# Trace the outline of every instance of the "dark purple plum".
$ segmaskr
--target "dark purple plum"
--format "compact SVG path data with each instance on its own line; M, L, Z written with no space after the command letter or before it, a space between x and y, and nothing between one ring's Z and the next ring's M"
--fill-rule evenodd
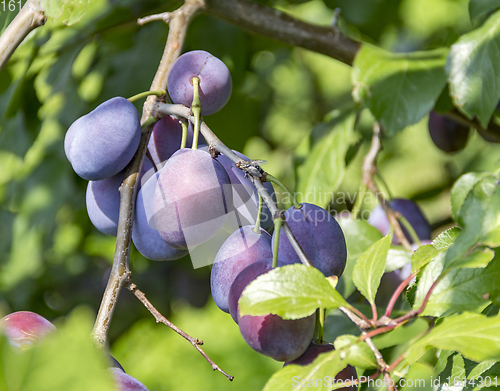
M200 99L202 116L212 114L220 110L227 102L231 94L232 86L231 76L227 67L223 62L206 51L197 50L185 53L178 58L173 65L168 77L168 92L173 102L183 104L190 107L193 99L193 85L191 79L197 76L200 80L199 95Z
M120 196L119 189L124 179L124 173L123 171L111 177L97 181L89 181L86 193L86 206L89 217L95 227L101 232L109 235L116 236L119 216Z
M462 150L466 145L469 133L469 127L458 123L444 115L437 114L436 112L432 111L429 116L429 120L428 127L431 138L435 145L444 152L451 153Z
M334 350L334 344L319 344L314 341L312 341L308 348L301 356L294 360L285 362L284 367L292 364L296 365L305 366L311 364L320 354L332 351ZM358 379L356 369L350 365L349 365L332 378L335 379L336 383L341 381L344 382L353 381ZM357 385L345 386L347 387L338 388L338 390L354 390L358 388Z
M23 348L34 344L34 343L48 334L54 332L56 329L53 324L43 317L35 313L27 311L19 311L7 315L0 320L0 328L6 336L10 344L18 348Z
M228 174L233 190L233 202L234 208L239 214L238 218L242 221L240 225L251 224L255 224L256 217L258 212L258 193L250 178L245 177L245 173L235 166L237 165L222 153L217 158ZM264 202L261 218L261 226L265 229L270 229L273 225L272 213ZM273 186L270 182L264 182L263 184L276 203L276 198ZM233 151L243 160L247 161L251 159L237 151ZM208 145L200 149L208 151Z
M407 199L397 198L389 202L389 204L392 208L400 213L410 223L420 240L429 240L431 237L431 229L430 225L424 216L417 204ZM379 230L383 235L387 235L391 227L388 218L383 209L379 204L373 209L368 221L368 222ZM409 242L412 243L411 237L404 227L402 227L404 233ZM393 244L397 244L399 242L395 236L393 238Z
M229 308L228 297L230 288L238 273L248 265L266 258L272 258L271 241L271 235L261 228L260 233L255 233L252 226L244 226L233 233L229 237L223 244L217 254L211 272L211 290L214 301L219 308L224 312L229 313Z
M122 370L118 368L110 368L111 373L112 372L114 379L119 391L148 391L148 389L141 383L138 380L127 374Z
M148 150L153 160L153 163L160 169L165 163L176 151L180 149L182 137L182 126L178 120L170 116L165 116L156 123L153 129L148 145ZM186 147L191 147L193 138L193 124L189 122L186 143ZM201 144L206 143L203 137L200 133L198 143Z
M154 227L154 214L153 207L154 195L159 174L153 172L152 176L141 187L138 193L136 201L134 218L132 232L132 241L139 252L148 259L159 261L172 260L178 259L188 254L187 250L182 250L171 247L162 239L159 233Z
M156 228L165 242L174 248L185 249L189 246L195 246L205 242L215 235L223 225L229 213L233 211L232 200L232 191L227 173L219 162L211 158L210 154L200 150L182 149L173 154L161 170L159 175L154 197L154 219Z
M341 228L335 219L329 212L322 208L313 204L303 203L299 209L292 206L285 213L286 221L295 237L313 266L320 270L327 277L334 275L340 277L344 270L347 258L347 252L345 239ZM279 258L286 264L299 263L300 260L283 231L281 230L279 240Z
M67 131L64 143L65 153L75 172L81 177L88 180L101 180L117 174L126 167L134 155L139 145L141 133L140 121L134 105L122 97L115 97L103 103L91 112L75 121Z
M259 276L268 272L272 269L272 258L267 258L249 265L239 273L231 286L228 299L231 316L237 321L242 336L249 346L258 352L279 361L287 361L292 360L302 355L309 345L314 333L316 319L314 314L305 318L293 320L285 320L278 316L272 314L261 316L239 315L238 302L242 292L249 283Z

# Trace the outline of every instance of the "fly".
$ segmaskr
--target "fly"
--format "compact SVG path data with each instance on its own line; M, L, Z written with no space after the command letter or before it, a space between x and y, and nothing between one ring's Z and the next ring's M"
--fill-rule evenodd
M260 178L262 178L264 171L259 165L263 165L267 163L267 161L263 160L251 160L247 161L241 160L236 163L236 167L240 169L245 172L245 177L249 177L247 176L250 175Z

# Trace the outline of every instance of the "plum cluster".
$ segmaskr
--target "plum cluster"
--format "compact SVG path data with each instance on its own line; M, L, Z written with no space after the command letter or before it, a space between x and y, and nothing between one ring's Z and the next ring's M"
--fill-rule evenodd
M245 287L258 276L273 269L273 254L277 253L279 267L301 262L284 233L274 232L272 236L266 230L273 228L273 217L265 204L258 217L259 196L250 178L227 157L221 154L214 156L207 146L198 146L198 130L190 122L186 133L178 119L167 115L155 124L150 138L145 161L139 175L139 185L133 222L132 239L137 249L146 257L153 260L167 260L181 258L191 249L210 240L221 228L230 214L235 214L238 227L221 246L215 258L211 275L211 287L214 300L220 309L230 314L239 327L244 340L256 351L280 361L301 363L300 358L312 345L316 324L315 315L295 320L286 320L272 314L264 316L240 316L238 301ZM91 220L100 231L109 234L116 234L120 199L118 190L124 178L123 170L132 156L137 144L130 146L132 153L122 153L123 157L112 165L115 169L96 168L100 162L115 156L116 149L130 145L117 136L123 133L141 133L137 113L130 110L130 104L122 98L114 98L78 120L71 126L66 137L67 155L77 174L90 181L87 192L87 207ZM205 51L193 51L180 56L174 64L168 76L168 91L173 103L190 106L199 100L202 114L211 114L221 109L230 97L232 84L228 68L219 60ZM327 276L341 276L345 268L347 255L345 239L340 226L328 211L315 205L305 203L287 210L284 215L287 223L311 264ZM74 156L86 148L93 150L92 163L83 164ZM95 147L104 143L97 138L114 138L113 149ZM266 182L264 186L273 197L273 186ZM234 151L243 160L250 160L240 152Z
M56 328L50 321L38 314L27 311L19 311L7 315L0 320L0 330L6 337L10 345L17 349L24 350L34 345L40 340L52 333L56 332ZM146 387L136 379L125 373L123 368L116 359L109 355L109 369L111 372L118 390L121 391L148 391Z
M237 230L226 240L217 253L211 272L211 288L214 301L221 310L230 314L237 324L244 339L253 349L278 361L289 361L297 359L307 350L313 338L316 324L315 315L295 320L285 320L278 316L272 314L261 316L239 315L238 302L245 287L259 276L269 272L273 267L273 253L277 250L278 260L277 268L301 262L283 232L270 234L262 228L258 229L253 226L243 226ZM345 267L347 258L345 238L339 225L329 212L315 205L304 203L299 208L291 207L285 213L285 218L292 232L312 264L327 276L341 276ZM277 234L279 238L279 244L277 249L273 247Z

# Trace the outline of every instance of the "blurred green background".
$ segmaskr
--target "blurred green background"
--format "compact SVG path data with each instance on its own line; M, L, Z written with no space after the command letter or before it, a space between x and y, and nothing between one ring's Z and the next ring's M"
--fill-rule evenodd
M139 27L136 18L177 8L181 3L173 1L91 0L83 13L65 14L31 34L0 73L0 315L19 310L31 310L53 320L64 316L81 304L97 312L114 254L114 238L99 233L91 224L85 209L86 182L73 172L63 150L63 136L72 122L112 96L129 97L149 88L163 50L169 27L158 21ZM254 159L268 160L265 169L294 189L298 170L313 146L315 125L352 106L350 68L332 59L250 34L233 25L199 14L190 27L184 50L204 49L223 60L231 71L234 88L229 104L218 113L204 119L226 144ZM209 267L194 270L188 257L175 262L151 262L132 249L131 265L133 280L159 310L187 332L205 341L206 352L226 371L235 377L233 384L215 372L188 343L155 320L129 292L123 292L110 327L111 352L131 375L141 380L151 391L187 389L222 390L258 390L281 365L254 352L245 344L230 316L220 312L214 305L209 292ZM396 51L412 51L451 45L459 35L471 30L467 0L326 0L296 1L261 1L312 23L330 25L336 7L341 8L340 27L354 37ZM450 217L449 190L455 179L466 171L491 169L500 158L500 146L487 143L472 131L466 149L454 155L446 155L434 146L427 131L427 118L386 141L379 162L380 172L393 196L416 199L438 233ZM349 150L346 173L330 207L338 212L353 207L342 195L353 198L359 188L361 161L368 148L373 118L364 111L357 126L358 143ZM16 13L0 11L0 29L4 28ZM363 206L368 211L375 205L367 203Z

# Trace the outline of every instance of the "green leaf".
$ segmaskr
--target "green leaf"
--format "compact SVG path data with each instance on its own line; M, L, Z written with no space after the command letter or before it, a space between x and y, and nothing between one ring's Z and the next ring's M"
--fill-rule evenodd
M387 333L374 337L373 341L376 347L380 350L399 345L403 345L406 344L421 334L430 327L428 322L420 318L418 318L413 322L397 328Z
M432 245L425 245L421 246L413 253L411 257L412 267L412 273L416 272L422 268L434 259L441 251L432 246Z
M345 218L338 221L343 231L346 240L348 260L357 260L369 247L382 238L380 231L366 221L364 220L354 220L350 218Z
M463 357L459 354L453 355L452 369L450 379L450 385L453 386L453 390L460 391L463 389L462 381L465 377L465 365Z
M467 380L475 379L486 371L490 369L497 362L494 360L490 360L480 363L471 370L467 376Z
M500 278L500 263L498 258L494 258L486 268L478 269L460 269L450 270L436 285L423 312L423 315L438 316L464 311L472 311L481 312L490 302L487 298L494 290L498 285ZM442 273L444 262L444 255L443 253L431 263L426 266L421 275L418 283L414 308L418 309L421 305L424 297L427 293L431 286Z
M477 362L489 360L500 360L500 316L489 317L479 314L465 312L465 313L444 318L442 322L436 326L425 336L412 345L409 355L407 357L408 362L413 363L423 354L428 346L430 346L440 349L444 349L456 351L463 355L464 357Z
M365 369L372 368L376 368L378 365L375 357L372 351L365 342L359 341L358 337L351 335L342 335L337 338L334 343L336 349L342 349L347 352L346 359L349 364L356 367Z
M318 389L333 389L331 385L333 377L337 374L347 365L347 361L342 359L344 352L341 350L334 350L330 352L321 354L310 364L306 366L289 365L274 374L265 385L263 391L294 391L302 386L306 387L318 387Z
M471 21L474 21L480 19L499 8L500 8L500 0L470 0L469 7L469 12Z
M372 245L377 241L382 238L382 234L374 227L364 220L354 220L350 218L343 218L338 220L339 223L343 231L347 247L347 264L341 279L337 288L345 298L349 296L356 290L354 283L352 281L352 272L357 259Z
M380 284L380 281L384 272L388 253L391 245L392 235L390 234L378 241L365 251L357 261L354 267L353 274L353 281L360 292L370 303L374 304L375 296Z
M401 388L402 391L418 390L419 391L432 391L433 389L431 381L434 375L433 368L427 364L418 362L410 366L407 374L404 376L405 380L404 387Z
M451 95L455 105L464 115L471 119L477 117L483 127L487 127L489 121L500 99L500 69L497 65L500 61L500 11L497 11L479 28L461 36L456 43L452 45L446 66Z
M353 63L352 81L354 85L353 96L357 102L364 102L374 116L388 132L392 134L420 121L433 107L446 83L445 63L448 50L443 48L425 52L401 53L391 53L364 43Z
M448 270L452 269L467 268L482 268L486 267L489 263L495 256L495 252L488 248L476 248L471 252L448 268Z
M294 264L276 268L265 274L258 277L245 288L239 301L239 308L241 315L259 315L274 314L286 319L296 319L306 317L314 313L317 308L336 308L340 306L348 305L341 295L336 291L328 280L318 269L300 264Z
M460 209L468 194L472 189L477 182L483 178L487 174L483 173L476 173L472 172L463 175L455 182L451 190L451 210L452 218L457 222Z
M333 121L331 130L314 145L310 153L305 161L298 169L298 194L304 195L301 202L309 202L325 208L330 202L333 194L340 185L344 177L346 164L345 161L346 154L351 144L355 141L354 132L355 113L348 113Z
M470 250L474 246L481 243L484 237L488 243L494 242L494 235L489 235L491 231L496 231L500 226L500 193L498 189L497 179L492 176L487 176L476 183L468 194L458 215L458 221L464 228L446 254L446 257L444 270L455 268L457 263L462 262L463 258Z
M407 264L411 263L411 259L412 253L404 248L401 248L401 246L395 246L389 249L387 260L385 268L385 272L387 273L401 268Z
M438 250L445 250L449 248L454 242L460 233L461 229L457 227L453 227L442 232L432 241L432 246Z

